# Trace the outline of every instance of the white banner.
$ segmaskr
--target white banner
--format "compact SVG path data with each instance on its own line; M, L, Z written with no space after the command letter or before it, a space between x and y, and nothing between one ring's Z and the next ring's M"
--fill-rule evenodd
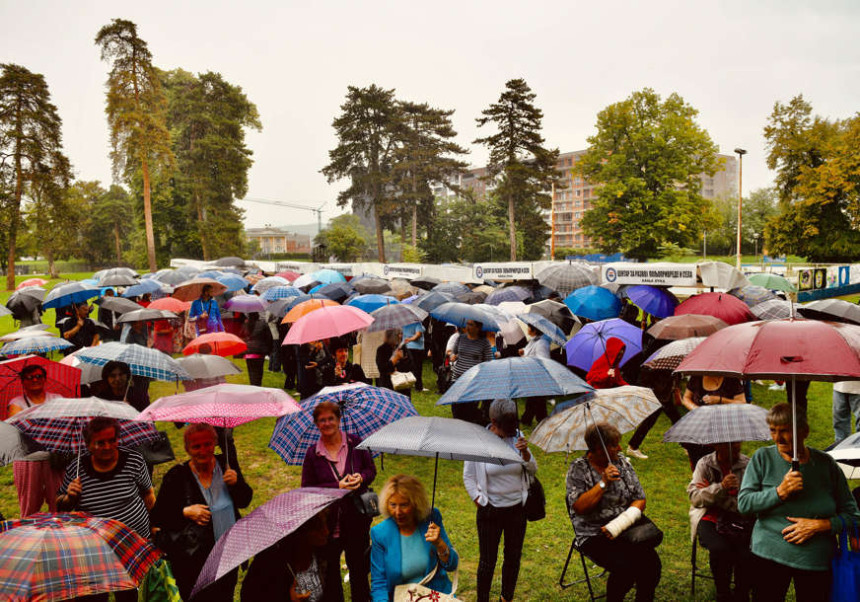
M401 263L397 264L383 264L383 277L390 279L397 278L406 278L408 279L417 278L423 275L423 267L421 264L407 263Z
M602 282L626 285L636 285L641 284L671 286L696 286L696 264L664 263L611 263L602 267Z
M436 278L442 281L473 283L480 283L484 280L474 277L472 268L467 266L453 265L423 265L424 276Z
M306 274L315 271L319 269L319 265L315 263L288 261L277 261L277 267L278 271L287 270L297 272L301 274Z
M491 280L514 280L531 279L533 276L532 262L506 262L504 263L485 263L473 265L473 276L480 280L488 279Z

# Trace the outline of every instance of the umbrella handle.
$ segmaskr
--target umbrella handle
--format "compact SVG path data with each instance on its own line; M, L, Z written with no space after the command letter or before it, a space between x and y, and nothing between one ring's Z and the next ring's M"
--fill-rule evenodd
M438 451L435 456L434 472L433 487L433 491L431 501L431 512L435 505L435 497L437 481L438 469L438 462L439 456Z

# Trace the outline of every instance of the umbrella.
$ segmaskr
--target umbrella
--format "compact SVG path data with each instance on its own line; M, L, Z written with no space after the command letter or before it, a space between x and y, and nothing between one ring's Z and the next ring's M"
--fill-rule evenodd
M124 290L122 297L128 298L141 297L147 294L152 294L161 291L164 284L157 280L153 279L144 279L139 283Z
M362 441L356 448L377 452L435 458L433 493L431 507L435 506L435 494L439 459L462 460L503 465L522 462L521 456L497 436L484 427L468 422L451 418L415 416L400 419L383 427Z
M558 326L542 315L538 313L521 313L515 317L526 324L531 326L549 338L552 343L561 346L565 344L567 340L564 332Z
M111 360L123 362L129 365L132 374L164 381L189 380L190 376L173 358L157 350L144 347L139 345L108 342L97 346L82 349L75 354L80 361L87 363L103 366Z
M454 382L444 395L439 399L436 405L447 405L456 403L503 398L514 399L541 396L568 396L594 392L593 388L561 364L550 359L534 357L512 357L478 364L468 370Z
M612 318L617 318L620 313L622 305L620 299L606 289L595 285L588 285L574 291L564 299L564 303L574 315L596 321Z
M690 297L677 306L674 314L678 315L689 314L708 315L716 317L731 325L749 321L754 319L747 305L736 297L727 293L703 293Z
M351 286L344 282L335 282L337 283L325 284L321 286L314 292L339 302L348 297L354 292Z
M691 443L706 445L744 441L766 441L772 439L766 417L768 412L765 408L749 404L724 404L704 406L688 413L664 433L663 442Z
M301 274L297 272L289 270L282 270L272 277L279 277L291 282L298 278Z
M556 291L563 296L567 296L576 290L586 286L598 284L598 279L592 268L587 264L569 262L552 265L544 269L535 276L540 284Z
M434 318L463 328L469 320L480 322L484 331L496 331L501 329L500 323L507 321L509 318L493 306L481 305L472 305L456 302L449 302L438 306L429 313Z
M303 524L330 505L338 501L350 493L350 490L326 488L298 488L279 495L260 506L238 521L219 538L201 570L194 588L191 593L192 598L199 592L258 553L272 546L295 531Z
M496 289L488 294L484 302L491 305L498 305L502 302L507 301L524 301L532 297L531 292L520 286L511 286L506 288Z
M20 373L26 366L36 364L44 368L46 372L45 391L65 397L76 397L79 393L81 378L81 371L73 367L54 362L38 356L25 356L0 362L0 418L6 419L9 401L14 398L23 394L23 390L20 378Z
M707 337L692 337L688 338L675 340L654 352L642 365L654 370L675 370L684 358L703 341Z
M372 324L375 320L370 315L355 307L335 305L329 306L321 305L314 310L304 315L296 320L285 337L282 345L295 345L336 337L365 328ZM297 307L290 311L284 319L286 321ZM307 303L319 303L319 301L313 301Z
M36 286L41 287L49 283L48 281L40 278L32 278L23 281L16 286L16 290L32 286Z
M87 348L84 348L72 353L61 359L58 363L64 365L77 369L80 373L80 384L90 384L102 380L102 367L94 364L83 362L77 358L77 354ZM69 395L68 397L78 396L78 392L73 395Z
M44 333L44 336L26 337L12 342L6 343L0 349L0 355L11 356L17 356L29 354L39 354L73 347L74 345L67 340Z
M230 298L224 305L224 309L237 313L249 314L252 313L264 313L267 309L267 304L260 296L244 294Z
M797 290L795 286L788 281L785 277L771 273L757 273L748 276L748 279L752 284L760 286L769 290L775 290L787 292L796 292Z
M193 379L208 379L235 374L241 374L242 370L231 361L221 356L208 354L193 354L188 356L176 359L177 363L181 365Z
M529 313L537 313L547 318L562 329L563 332L570 333L573 329L581 326L581 322L572 314L567 306L560 302L553 300L544 300L531 304L527 307Z
M776 298L756 305L750 308L751 313L759 320L770 320L790 318L794 316L794 309L791 301Z
M619 338L624 342L627 348L619 366L622 366L632 357L641 351L642 330L620 319L616 318L609 320L590 323L584 326L569 340L565 346L567 365L576 367L586 371L590 369L595 360L606 353L606 341L610 338Z
M854 433L826 450L829 455L842 465L846 478L857 479L860 465L860 433Z
M165 310L146 308L142 308L122 314L116 321L117 323L150 322L160 320L179 319L175 313Z
M119 297L103 296L95 302L100 307L110 311L122 314L141 309L141 306L135 302L123 297ZM165 309L163 308L152 308L155 309Z
M798 313L803 316L811 319L828 320L853 324L860 324L860 306L840 299L825 299L808 303L797 308Z
M215 279L226 287L226 292L234 292L243 290L250 284L249 281L242 277L234 274L225 274Z
M366 277L368 278L354 279L351 283L354 290L362 294L383 294L391 290L390 284L387 280L375 277Z
M164 310L179 314L187 311L190 309L191 303L177 299L173 297L163 297L153 301L149 304L148 309L153 309Z
M441 283L439 279L432 277L427 276L423 276L418 278L413 279L409 282L414 286L426 290L431 290L435 286Z
M471 288L472 292L476 292L483 293L488 296L492 293L497 290L495 287L488 284L483 284Z
M266 308L266 312L272 317L283 318L287 312L292 301L295 297L290 297L283 299L281 299L272 303Z
M389 389L373 387L362 383L355 383L332 387L325 387L319 392L301 403L302 412L280 418L274 429L269 445L288 465L302 465L308 448L319 440L320 434L313 420L313 410L320 402L336 402L341 408L341 428L345 433L364 439L386 425L405 417L418 415L417 411L408 397Z
M729 290L746 286L750 284L749 280L739 271L733 266L723 262L701 262L697 266L703 286L708 287Z
M623 386L614 388L597 390L592 398L575 400L574 405L557 405L553 414L538 425L530 436L530 442L547 452L564 452L587 449L584 437L587 426L595 423L606 422L614 426L623 434L636 428L640 422L660 408L661 404L650 389L643 387Z
M707 315L686 314L682 315L671 316L661 320L647 330L648 334L656 339L669 340L675 340L693 337L705 337L727 326L727 324L718 318Z
M521 314L529 312L529 308L530 306L520 301L505 301L496 306L501 310L513 316L517 317Z
M638 285L629 287L626 291L627 297L638 307L649 314L661 318L665 318L674 314L675 308L678 304L677 298L666 289L648 285Z
M457 295L456 294L456 299L458 302L470 304L476 304L483 303L487 297L485 293L477 291L471 291Z
M0 336L0 341L6 342L19 340L30 337L35 337L54 336L53 333L47 332L50 327L48 324L40 323L18 329L19 330Z
M410 304L414 306L419 307L426 311L431 312L436 308L444 303L453 302L454 300L454 296L448 293L432 291L421 296Z
M421 322L430 315L425 310L410 304L397 304L385 306L372 312L373 323L368 328L368 332L388 330L389 329L400 329L404 326Z
M327 306L339 306L338 303L329 299L309 299L296 303L288 312L281 323L294 323L302 317L308 314Z
M251 290L256 293L261 294L274 287L289 286L290 281L285 278L278 276L272 276L260 280L253 286Z
M85 302L92 298L100 296L100 288L74 281L58 285L51 289L44 298L42 305L43 309L64 307L65 306ZM22 292L29 289L22 289Z
M0 596L8 602L23 602L33 600L61 600L136 588L140 585L149 569L158 561L160 554L148 541L118 521L76 512L56 514L40 513L27 518L11 520L0 523L0 554L3 578L0 582Z
M127 269L121 268L111 268L113 269L104 270L101 274L97 276L98 280L98 286L102 287L113 286L132 286L138 283L138 278L132 274L129 273Z
M213 264L220 267L244 267L246 264L245 260L239 257L232 256L228 256L217 259Z
M12 315L12 311L8 309L8 308L4 306L0 306L0 317L6 316L8 315Z
M46 292L42 287L30 286L19 289L12 293L6 303L6 307L14 313L30 313L40 305L46 294Z
M266 301L273 301L287 298L300 296L304 294L302 291L294 287L285 285L275 285L267 288L261 293L261 298Z
M202 293L204 286L211 285L211 294L213 297L223 294L228 289L225 285L214 279L197 277L190 280L187 280L176 287L173 293L174 297L183 301L192 301L198 298Z
M389 305L395 305L401 303L395 298L390 296L377 294L365 294L358 295L346 301L345 305L352 306L368 313Z
M208 347L210 353L224 357L244 353L247 349L247 344L238 336L225 332L213 332L201 335L190 341L182 351L183 355L189 355L200 352L201 348Z
M732 289L729 293L742 301L750 307L757 305L763 302L778 298L771 290L755 285L750 285L736 289Z
M459 282L444 282L434 286L431 291L442 293L446 293L455 296L468 293L472 290L469 287Z
M340 283L346 282L345 276L339 272L329 269L323 269L312 272L308 275L317 282L325 284Z
M0 422L0 466L5 466L34 452L44 449L9 423L4 422Z
M171 286L175 286L189 279L187 273L177 270L165 270L158 273L154 278L160 282Z

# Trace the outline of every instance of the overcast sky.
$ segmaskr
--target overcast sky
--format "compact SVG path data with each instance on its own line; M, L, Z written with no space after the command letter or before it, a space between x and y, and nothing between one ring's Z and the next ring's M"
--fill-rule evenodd
M324 220L342 212L334 199L344 183L329 185L319 172L336 142L331 125L349 85L395 88L398 97L456 110L453 119L460 143L473 151L467 160L478 167L487 158L484 150L470 143L480 134L473 119L499 96L507 80L522 76L536 93L548 145L564 152L585 148L599 110L646 86L665 96L675 91L700 111L699 120L723 153L740 146L749 150L744 161L744 192L771 184L762 129L775 103L803 93L818 114L833 118L849 117L860 108L860 2L730 1L571 2L541 1L352 1L293 2L160 1L132 2L0 0L0 62L15 62L45 76L64 123L64 144L79 179L111 180L104 106L104 84L108 67L92 42L99 28L117 17L133 20L160 68L220 72L229 82L241 86L260 111L264 131L249 133L248 143L254 154L248 196L324 208ZM315 222L314 213L239 202L247 209L246 226Z

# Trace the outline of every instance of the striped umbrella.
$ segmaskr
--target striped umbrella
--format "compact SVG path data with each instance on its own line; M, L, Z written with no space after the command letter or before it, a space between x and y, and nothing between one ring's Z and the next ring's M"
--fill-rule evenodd
M598 284L598 279L593 269L588 264L569 262L548 266L536 275L536 279L543 285L558 292L561 296L567 296L576 290L586 286Z
M688 413L664 433L663 442L692 443L704 445L723 443L749 441L769 441L771 437L767 419L767 409L758 406L742 403L744 404L726 404L702 406Z
M425 310L410 304L397 304L395 305L389 305L370 312L374 322L368 327L368 332L381 331L392 329L399 329L406 325L413 324L423 321L429 315Z
M675 370L684 358L703 341L707 337L692 337L690 338L675 340L654 352L643 364L653 370Z
M164 381L189 380L190 376L173 358L157 350L144 347L139 345L109 342L93 347L85 348L76 353L76 357L83 362L103 366L112 360L123 362L129 365L132 374Z

